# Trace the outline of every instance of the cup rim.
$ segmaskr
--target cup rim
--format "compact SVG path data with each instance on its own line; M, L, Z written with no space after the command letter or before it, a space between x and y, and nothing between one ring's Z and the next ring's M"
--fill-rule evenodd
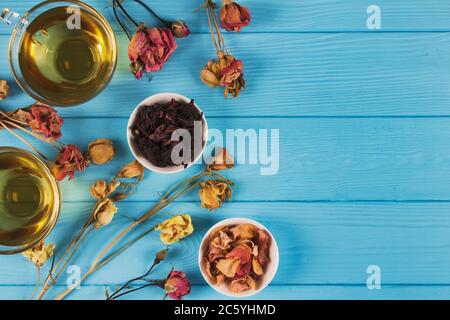
M79 103L58 105L43 97L27 86L25 80L21 81L17 68L14 64L12 53L14 41L18 32L17 28L18 24L14 25L10 38L8 48L8 58L10 67L15 81L22 90L32 98L39 102L50 105L54 105L60 107L72 107L80 105L92 100L102 92L110 83L117 68L118 58L118 46L115 34L107 19L96 9L94 7L79 0L45 0L32 7L20 17L19 23L20 23L38 9L51 3L64 2L69 2L80 6L92 12L101 20L112 39L112 44L114 48L115 55L111 72L108 80L104 84L102 88L87 100Z
M33 159L45 172L45 173L50 180L52 185L53 192L55 193L55 201L57 201L53 214L54 216L46 231L42 233L40 237L33 241L27 244L15 246L8 246L0 245L0 255L7 255L20 253L32 248L41 241L48 237L48 236L54 228L58 220L61 210L62 200L62 196L60 186L54 177L49 168L41 159L31 152L27 150L15 147L9 146L0 146L0 152L9 151L21 153L26 155ZM6 250L2 248L11 248Z
M203 134L204 144L202 149L192 162L190 162L187 166L181 165L169 167L158 167L154 165L148 160L143 157L138 155L131 141L132 136L130 128L136 117L138 111L142 106L164 101L167 102L173 98L178 99L184 102L189 103L192 99L180 94L171 92L163 92L148 97L140 102L131 113L127 125L127 142L130 150L135 159L146 168L156 173L167 174L179 173L188 169L200 160L206 147L208 141L209 131L207 120L205 115L199 106L194 101L194 105L202 115L203 127Z
M229 218L221 220L208 229L201 241L198 252L198 267L203 278L209 286L219 293L226 296L236 298L246 298L257 294L264 290L273 280L278 270L279 264L279 248L275 238L268 228L259 222L252 219L237 217L235 218ZM202 266L203 248L208 237L213 230L219 227L238 224L242 224L245 223L251 224L266 231L271 236L271 246L270 250L271 254L271 261L268 265L273 264L272 272L265 277L259 287L253 290L249 290L239 293L235 293L224 289L223 285L219 287L213 284L205 273Z

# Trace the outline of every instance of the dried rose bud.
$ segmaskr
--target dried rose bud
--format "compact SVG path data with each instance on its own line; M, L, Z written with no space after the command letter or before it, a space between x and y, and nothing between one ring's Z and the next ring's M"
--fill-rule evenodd
M171 29L174 36L178 38L182 38L186 37L190 35L190 31L187 25L184 21L180 20L177 20L171 24Z
M128 54L130 62L131 62L130 67L134 75L139 79L141 78L144 70L147 72L152 72L159 71L177 48L174 36L169 28L146 28L142 23L138 28L135 34L131 40L128 49Z
M222 28L228 31L240 32L242 27L248 26L251 20L250 12L247 8L242 6L231 0L224 0L223 5L220 11L220 20Z
M97 209L94 213L95 224L95 228L99 228L106 225L110 224L115 214L117 213L118 209L115 205L114 202L107 198L106 197L97 207Z
M43 134L47 138L51 137L52 139L57 140L62 136L61 129L64 121L57 113L53 108L47 105L39 103L36 103L30 107L31 120L29 122L30 128L35 132Z
M2 100L6 98L9 94L9 87L7 81L3 80L0 80L0 100Z
M30 261L38 268L42 267L54 254L55 245L51 244L45 245L43 241L42 241L32 248L27 250L23 252L23 256Z
M169 275L164 284L164 288L168 296L176 300L181 300L185 296L189 294L191 289L191 285L184 272L176 271L172 271Z
M218 171L233 168L234 166L234 159L232 155L228 153L226 149L222 148L216 155L213 159L209 167L211 170Z
M142 178L144 173L144 167L136 160L134 160L134 161L124 166L121 170L118 175L119 178L133 178L135 177Z
M105 197L106 195L107 185L105 181L103 180L98 180L95 184L91 186L91 195L96 199L101 199Z
M108 185L104 180L98 180L95 184L91 186L91 195L96 199L101 199L109 195L116 190L116 189L120 184L120 182L116 180L111 181Z
M200 79L207 85L211 87L216 87L218 86L225 87L224 94L226 97L230 94L234 97L238 96L241 90L245 88L245 81L243 75L243 65L242 61L237 59L231 55L225 53L222 51L218 51L218 61L210 60L201 72Z
M161 223L154 229L161 232L160 237L161 241L165 244L169 245L177 242L193 233L194 229L192 223L191 217L186 214L182 215L178 215L167 220Z
M223 202L231 198L232 194L232 190L230 187L231 181L213 180L208 180L208 181L200 183L201 188L199 192L199 196L201 203L202 208L206 208L212 211L215 209L220 208Z
M74 178L75 171L82 172L88 165L87 161L77 146L71 144L66 146L58 153L56 160L51 168L53 174L58 181L62 181L68 175L70 180Z
M102 165L112 160L115 154L115 150L112 141L108 139L97 139L89 144L88 150L89 154L89 158L94 164L98 165Z

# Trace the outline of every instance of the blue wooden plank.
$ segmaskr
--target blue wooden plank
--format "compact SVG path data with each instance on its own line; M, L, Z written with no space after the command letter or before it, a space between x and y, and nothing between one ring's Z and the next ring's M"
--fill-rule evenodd
M205 284L199 272L197 261L198 246L205 232L219 220L232 217L245 217L259 221L270 229L277 241L280 249L280 266L273 285L365 285L368 276L366 272L369 265L379 265L382 285L449 285L450 244L447 236L450 226L449 203L328 203L324 204L304 203L269 203L259 202L245 203L231 202L213 213L200 208L197 203L177 203L152 219L143 229L159 222L170 214L187 213L192 214L195 231L192 236L173 246L168 260L175 268L186 271L193 284ZM85 284L114 286L145 272L152 260L154 253L164 247L159 240L157 233L146 237L96 274L86 280ZM82 247L74 262L83 272L92 262L94 257L118 231L149 207L151 203L120 203L118 215L109 227L96 233ZM85 203L65 203L58 225L48 240L56 243L58 255L74 232L84 222L91 206ZM34 267L25 261L21 255L9 256L0 256L0 283L4 285L33 285L36 276ZM167 264L155 269L154 278L163 277L171 266ZM64 284L67 279L63 275L59 283Z
M322 32L345 31L368 31L366 21L368 17L367 9L372 3L366 1L356 0L341 1L337 0L287 0L275 2L268 0L240 0L241 4L249 7L253 18L251 26L243 29L243 32ZM383 0L378 0L375 4L381 8L382 27L380 31L450 31L450 23L448 19L450 12L450 4L444 1L434 0L423 1L419 0L399 0L395 1ZM179 1L153 0L147 2L166 19L184 19L194 32L209 32L205 14L193 12L204 2L202 0L194 1ZM118 29L110 6L111 0L85 0L104 14L107 19L112 22L116 30ZM22 14L41 0L27 0L23 1L3 0L1 7L11 7ZM130 4L128 7L131 15L138 20L150 23L155 23L138 5ZM0 33L7 34L8 28L4 26L0 26Z
M226 174L236 182L235 199L239 201L258 201L297 200L301 201L336 200L448 200L450 192L450 177L444 173L450 171L450 151L448 147L450 118L406 119L397 118L315 119L267 118L223 119L211 118L209 122L210 127L225 133L225 129L279 129L279 172L274 175L261 175L262 164L241 164ZM103 167L90 168L73 182L63 182L64 197L66 201L86 201L90 199L89 187L96 179L112 177L121 165L132 159L125 140L127 119L66 118L62 142L75 143L83 147L96 138L103 137L109 138L116 142L118 153L115 161ZM161 192L182 178L193 174L201 168L197 165L183 173L169 176L149 173L133 200L148 201L158 199ZM0 134L1 144L23 146L19 140L4 131ZM49 157L55 154L51 147L41 142L36 142ZM241 146L238 152L245 154L248 147ZM192 200L195 196L185 197Z
M204 64L215 55L208 34L193 35L189 40L179 40L180 48L166 65L162 72L155 74L152 82L134 80L129 70L125 37L120 35L120 61L114 79L103 94L81 107L63 109L62 114L69 117L128 117L135 105L146 97L159 92L177 92L196 99L207 115L216 117L259 116L407 116L450 115L450 85L449 60L450 42L447 33L398 34L244 34L235 36L230 43L233 53L244 61L248 88L238 99L224 100L222 90L210 89L200 82L199 73ZM21 92L17 86L13 84L11 97L1 103L7 109L31 103L31 99ZM0 78L5 78L13 82L7 61L7 46L0 48ZM6 40L6 36L0 36L0 42Z
M270 286L260 293L254 296L246 298L246 300L252 300L256 299L267 300L281 300L285 299L314 300L330 299L335 300L361 300L365 299L374 300L386 299L405 300L448 300L450 293L450 286L415 286L411 285L401 286L385 286L378 290L369 290L364 286L327 285L325 286L305 286L298 285L294 286ZM115 287L103 286L87 286L74 291L67 299L100 300L105 299L105 290L111 291ZM191 293L186 298L186 300L232 300L231 298L221 295L205 285L197 285L192 287ZM0 299L10 300L15 299L29 299L34 289L32 286L3 286L0 290ZM160 300L162 292L160 288L148 287L141 291L122 297L122 299L151 300ZM58 288L61 291L66 288L63 286Z

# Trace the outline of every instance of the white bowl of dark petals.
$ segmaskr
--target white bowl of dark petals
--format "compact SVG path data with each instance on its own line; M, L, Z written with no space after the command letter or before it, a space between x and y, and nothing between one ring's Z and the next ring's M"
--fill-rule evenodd
M143 100L134 110L130 116L127 128L127 138L130 150L136 159L146 168L154 172L167 174L180 172L190 167L201 158L208 139L208 127L206 119L202 111L194 101L184 96L174 93L160 93Z

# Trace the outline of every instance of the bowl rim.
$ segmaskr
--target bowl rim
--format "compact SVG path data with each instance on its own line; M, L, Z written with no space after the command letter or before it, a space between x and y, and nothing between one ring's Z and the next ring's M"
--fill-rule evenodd
M227 218L216 223L211 227L208 230L204 235L201 241L198 252L198 267L203 278L209 286L219 293L226 296L236 298L246 298L257 294L264 290L272 281L277 273L279 265L279 248L275 238L268 228L259 222L252 219L239 217ZM271 237L271 246L270 250L273 255L271 262L268 264L274 264L274 266L272 274L268 275L257 289L253 290L248 290L241 293L234 293L230 291L222 289L222 286L218 287L211 283L209 277L205 273L202 267L203 249L206 239L214 229L222 226L238 224L243 224L246 223L254 225L255 226L268 232Z
M186 167L182 165L167 167L158 167L152 164L148 160L143 157L138 155L132 144L131 137L131 132L130 128L136 117L138 110L145 105L150 105L160 101L169 101L173 98L181 100L184 102L188 103L193 100L181 94L170 92L163 92L148 97L141 101L134 109L130 115L127 124L127 141L129 149L136 160L146 168L156 173L167 174L179 173L188 169L196 163L202 157L207 145L209 134L209 129L206 117L204 113L194 100L194 105L202 115L203 127L203 134L204 144L199 154L195 157L194 161L189 163Z
M62 200L62 195L59 183L54 177L46 163L33 153L27 150L21 148L9 146L0 146L0 152L9 151L21 153L26 155L33 159L37 163L42 167L46 174L49 178L53 187L56 197L57 204L56 204L53 215L54 215L53 220L49 225L47 230L38 238L30 243L16 246L11 246L11 249L4 250L3 248L8 248L9 246L0 245L0 255L7 255L20 253L32 248L41 241L47 238L48 236L53 230L59 218L61 212Z

